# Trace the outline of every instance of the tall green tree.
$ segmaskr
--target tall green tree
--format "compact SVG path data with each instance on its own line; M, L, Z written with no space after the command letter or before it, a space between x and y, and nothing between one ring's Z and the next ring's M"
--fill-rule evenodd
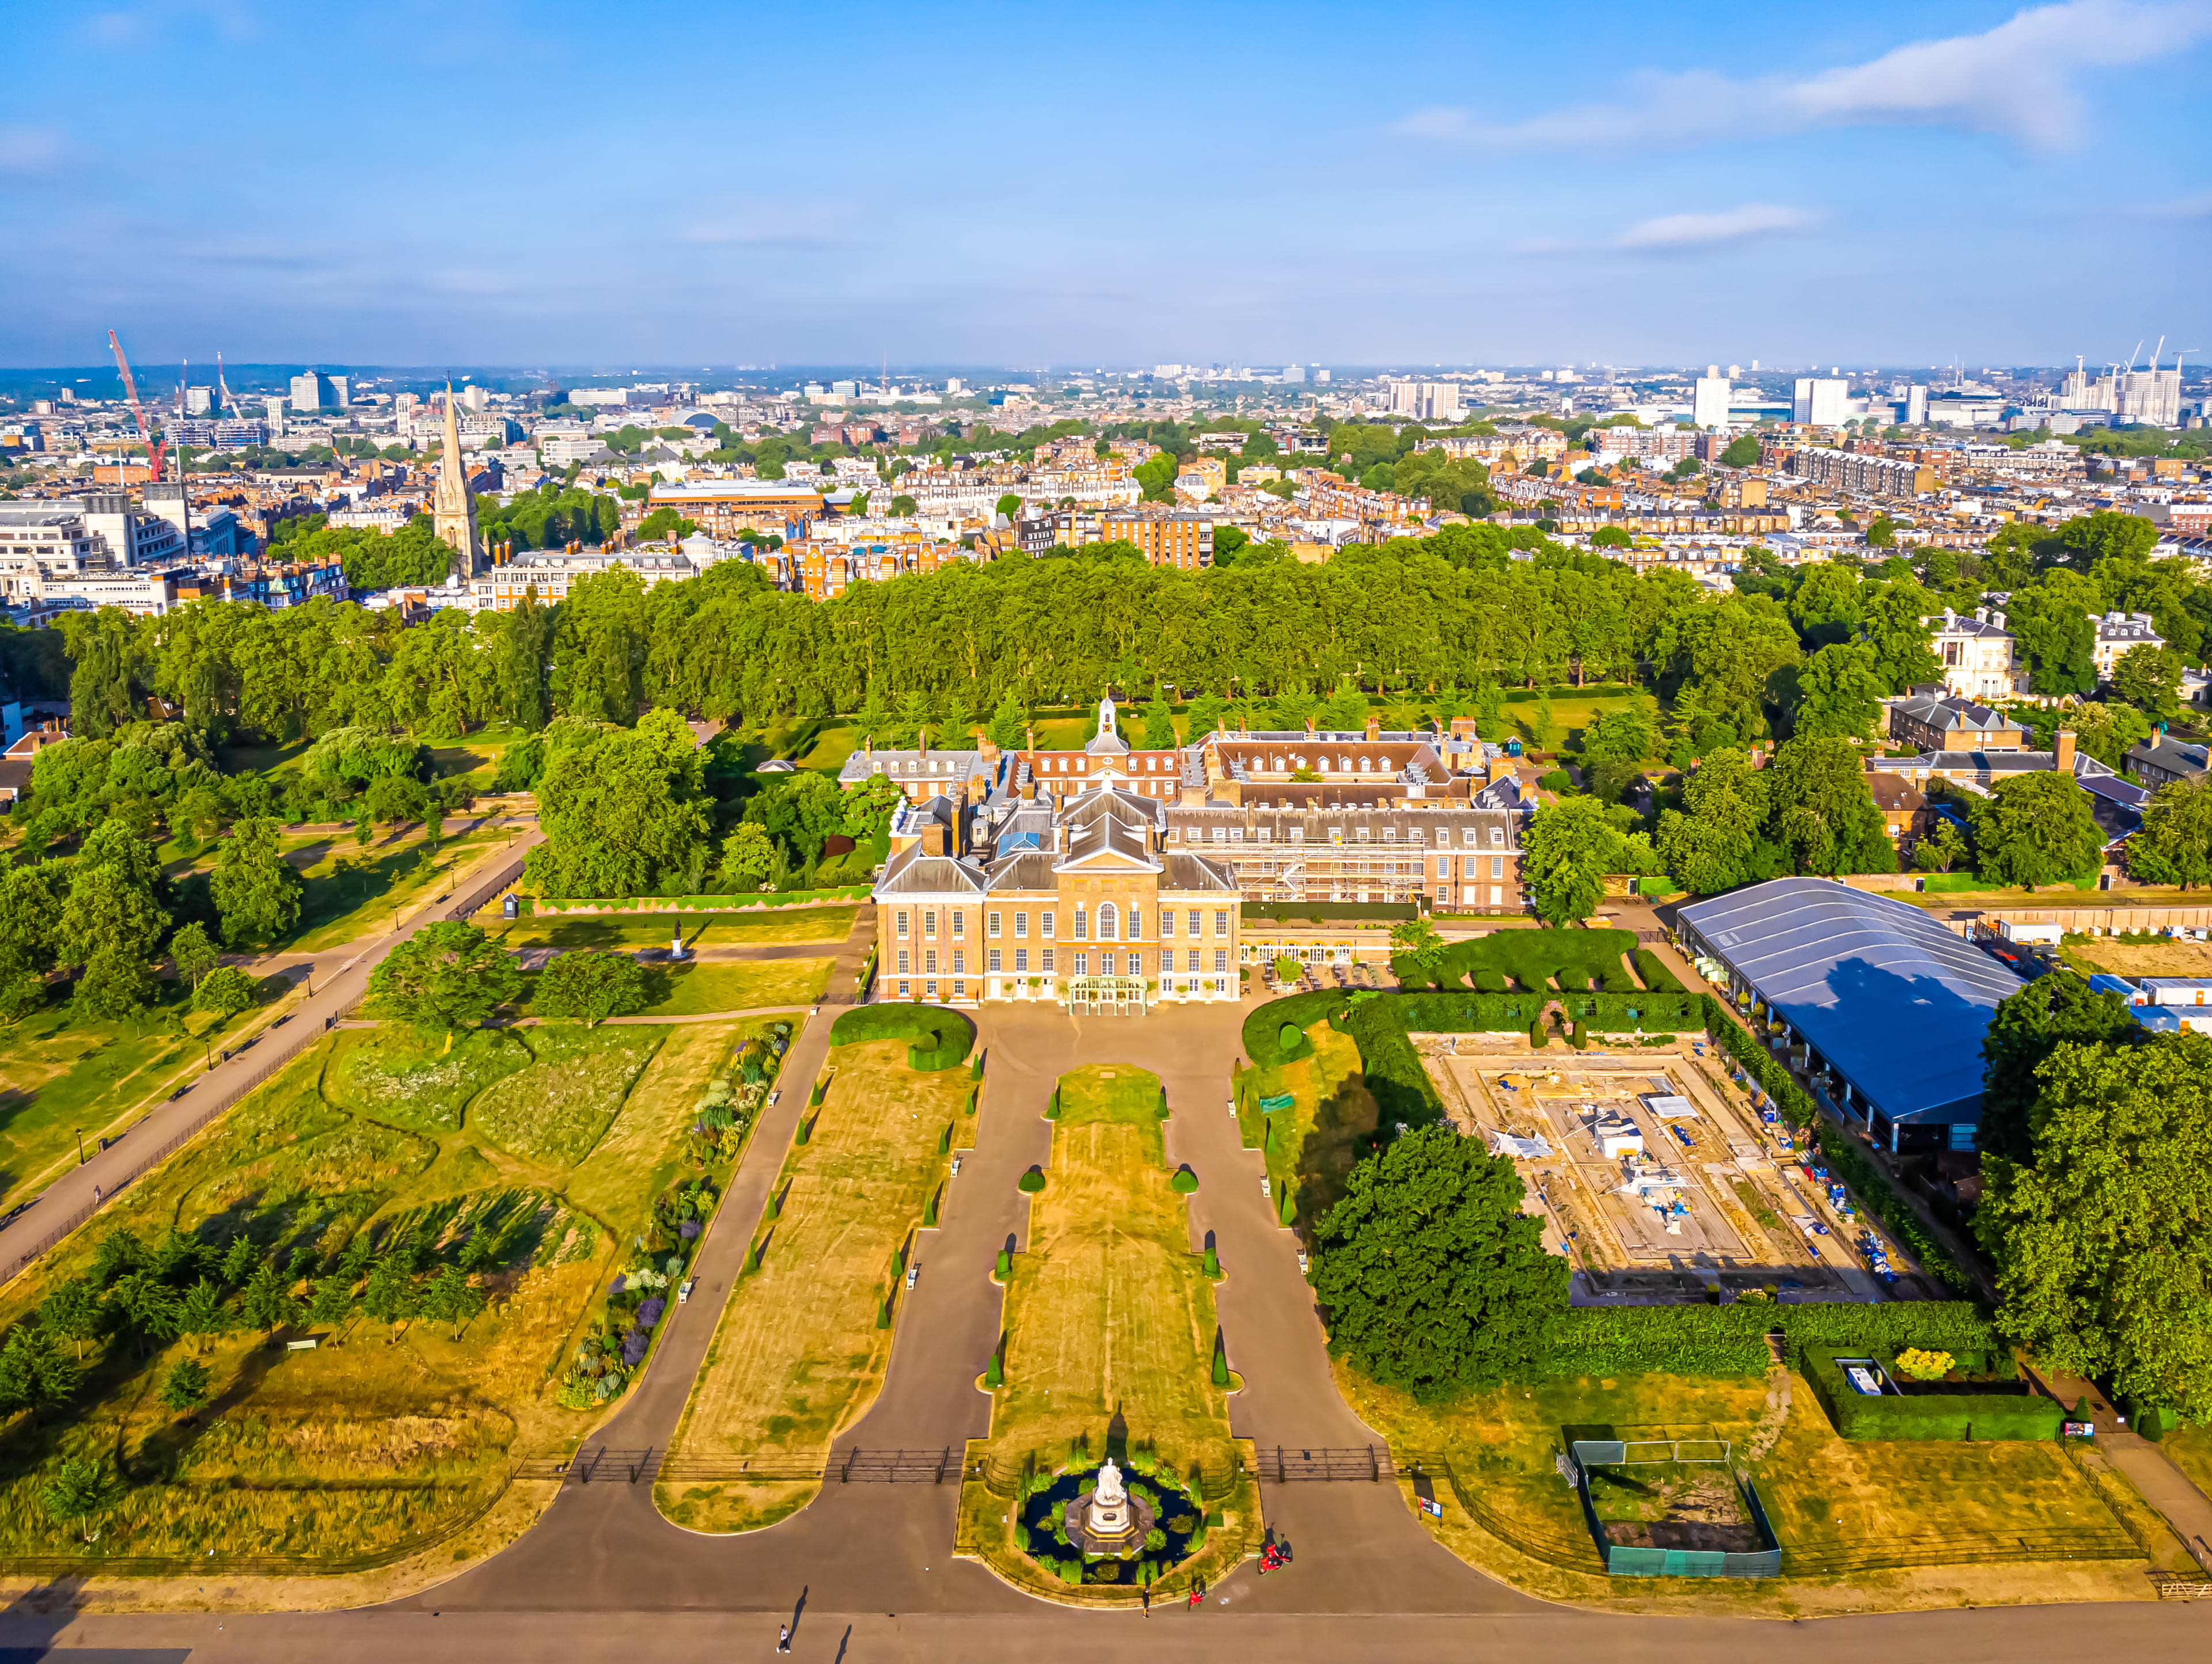
M1769 817L1765 774L1751 768L1745 751L1727 746L1705 756L1683 783L1684 809L1662 811L1655 843L1669 871L1689 890L1702 895L1717 894L1768 875L1757 859L1762 829Z
M378 1001L419 1028L446 1032L449 1049L453 1031L482 1025L501 1005L514 1000L521 993L522 975L514 958L478 929L461 920L438 920L395 945L372 973L369 989Z
M696 892L708 866L709 828L701 757L689 728L676 711L653 710L631 730L600 730L553 753L538 794L540 824L547 839L526 857L526 880L541 894L554 897L633 896L654 893L673 881Z
M59 623L73 670L70 679L71 732L79 738L104 738L135 719L137 708L133 690L134 673L141 660L137 630L132 619L118 609L105 608L88 613L64 613Z
M2212 1038L2184 1031L2127 1048L2062 1045L2040 1068L2032 1163L1985 1157L1984 1199L1974 1224L1999 1270L1998 1326L2051 1367L2092 1379L2109 1379L2118 1394L2197 1420L2212 1415Z
M1846 740L1802 736L1777 749L1766 790L1771 808L1771 832L1801 874L1896 871L1896 858L1880 810L1874 803L1858 750Z
M272 819L255 818L240 821L221 848L210 884L225 941L232 946L266 945L290 930L298 920L305 884L297 870L282 858L276 823Z
M2145 810L2142 828L2127 841L2126 854L2130 875L2142 883L2188 888L2212 883L2212 777L2170 783L2160 787Z
M1316 1287L1327 1317L1330 1349L1377 1382L1407 1388L1425 1402L1446 1398L1470 1385L1513 1377L1538 1361L1566 1303L1570 1270L1565 1260L1544 1251L1540 1221L1522 1212L1524 1184L1513 1165L1443 1126L1407 1133L1347 1175L1344 1197L1317 1222Z
M540 975L535 1002L540 1012L546 1017L580 1018L593 1026L611 1017L626 1015L642 1009L647 1001L643 971L634 956L627 953L569 951L556 956Z
M173 935L170 945L171 958L179 975L197 988L201 981L220 964L220 951L210 938L204 925L196 920L179 927Z
M1881 714L1881 700L1887 691L1878 659L1871 646L1856 641L1835 643L1818 649L1799 669L1801 702L1796 718L1796 732L1808 737L1856 738L1870 736Z
M2144 643L2130 648L2118 659L2112 676L2112 685L2121 696L2160 724L2172 721L2180 712L2179 688L2183 665L2180 655L2170 647Z
M1003 752L1020 750L1024 747L1028 725L1027 714L1010 686L1001 695L987 724L986 731L989 740Z
M1157 692L1144 708L1141 742L1144 750L1168 750L1175 748L1180 742L1176 733L1171 708L1163 695Z
M2089 797L2070 774L2045 771L2019 775L1995 785L1989 798L1976 800L1972 813L1978 869L1984 879L1997 885L2033 888L2079 877L2096 865L2106 841L2091 811Z
M1985 1066L1983 1100L1976 1139L1982 1151L2021 1163L2030 1162L2044 1123L2039 1114L2038 1071L2062 1045L2081 1045L2113 1048L2140 1041L2147 1035L2119 995L2096 993L2073 970L2061 969L2031 981L1998 1004L1985 1031L1981 1049Z
M1549 924L1560 926L1590 916L1602 896L1605 878L1611 871L1621 840L1600 801L1588 797L1571 797L1539 810L1523 833L1521 869L1537 914Z

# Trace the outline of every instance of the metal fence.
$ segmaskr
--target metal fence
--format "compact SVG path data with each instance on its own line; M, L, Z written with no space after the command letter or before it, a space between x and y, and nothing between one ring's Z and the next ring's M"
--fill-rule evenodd
M1588 1528L1609 1576L1760 1578L1779 1576L1781 1550L1754 1486L1747 1473L1730 1471L1764 1549L1751 1552L1668 1548L1617 1544L1611 1541L1589 1493L1589 1472L1592 1466L1641 1465L1680 1460L1705 1464L1727 1458L1644 1455L1632 1461L1624 1460L1628 1446L1620 1441L1577 1441L1570 1448L1577 1487ZM1672 1442L1637 1442L1641 1448L1672 1448ZM1694 1442L1699 1448L1711 1448L1711 1442Z
M820 1481L827 1483L941 1484L963 1477L963 1456L957 1448L868 1449L858 1447L843 1451L742 1454L684 1454L658 1447L624 1448L600 1446L584 1450L568 1459L542 1458L524 1465L517 1476L586 1485L596 1483L770 1483Z
M448 920L465 920L520 882L524 868L524 861L519 858L472 890L466 898L449 909L446 915Z
M210 1090L204 1101L195 1105L185 1124L160 1144L130 1151L132 1159L125 1173L109 1186L99 1201L82 1206L59 1221L27 1248L12 1256L0 1272L0 1284L14 1278L116 1198L125 1188L207 1127L215 1120L305 1051L361 1003L358 995L318 1024L288 1017L246 1042L246 1047L262 1051L262 1059L241 1083L225 1090ZM136 1133L135 1126L108 1145L111 1150ZM196 1084L185 1090L202 1090Z

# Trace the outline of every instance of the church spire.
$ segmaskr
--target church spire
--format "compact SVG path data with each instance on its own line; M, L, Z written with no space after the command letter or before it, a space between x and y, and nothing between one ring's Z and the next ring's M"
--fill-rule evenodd
M481 568L482 548L476 513L460 449L453 391L449 379L446 391L442 459L434 501L434 534L455 551L457 568L464 580L477 575Z

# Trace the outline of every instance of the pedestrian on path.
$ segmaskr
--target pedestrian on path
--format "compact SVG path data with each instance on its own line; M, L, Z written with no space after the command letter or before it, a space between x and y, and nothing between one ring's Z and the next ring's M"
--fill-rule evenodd
M1140 1590L1143 1616L1146 1619L1149 1619L1150 1595L1148 1584Z
M788 1654L790 1650L790 1627L787 1625L781 1625L780 1628L779 1643L776 1649L779 1654Z

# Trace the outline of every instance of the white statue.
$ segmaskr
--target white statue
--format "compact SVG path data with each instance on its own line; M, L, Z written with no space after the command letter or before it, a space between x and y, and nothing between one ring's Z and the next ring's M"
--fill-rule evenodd
M1095 1502L1099 1505L1109 1508L1117 1507L1126 1500L1121 1472L1109 1457L1100 1469L1094 1491Z

